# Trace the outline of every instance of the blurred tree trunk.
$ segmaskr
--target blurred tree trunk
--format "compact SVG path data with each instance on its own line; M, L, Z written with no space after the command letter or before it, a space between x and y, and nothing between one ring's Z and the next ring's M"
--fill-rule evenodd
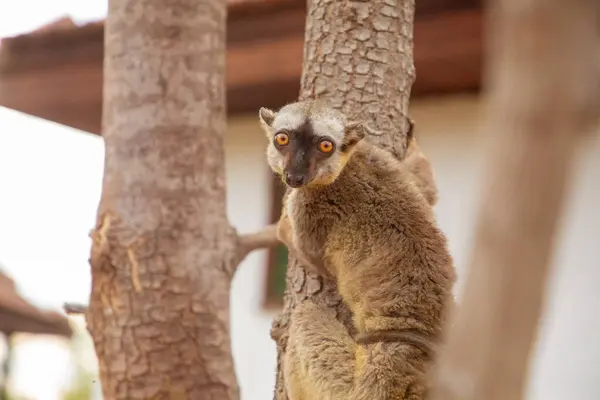
M310 0L306 25L303 71L300 99L326 98L336 107L342 110L351 120L362 119L374 131L383 132L378 136L370 136L366 139L389 150L401 160L404 156L406 145L406 133L408 129L407 112L411 88L415 77L413 61L413 38L414 0L375 0L368 2ZM282 357L286 350L287 332L290 314L297 303L308 297L317 303L326 304L340 320L344 322L350 331L354 330L348 309L343 305L333 282L308 272L291 257L286 280L287 284L283 313L273 322L272 335L278 346L278 361L275 400L287 399L281 365Z
M598 55L600 6L596 0L576 0L568 2L556 0L499 0L491 2L488 18L490 38L488 73L487 133L489 137L487 170L468 276L462 301L450 326L446 343L439 358L433 400L517 400L523 398L530 358L542 309L547 277L571 171L582 135L597 120L600 103L600 59Z
M94 341L105 399L238 399L238 391L230 347L229 318L229 289L236 258L238 239L226 216L223 136L226 128L224 75L226 2L222 0L110 0L105 32L103 132L106 149L103 189L91 253L92 289L87 319Z

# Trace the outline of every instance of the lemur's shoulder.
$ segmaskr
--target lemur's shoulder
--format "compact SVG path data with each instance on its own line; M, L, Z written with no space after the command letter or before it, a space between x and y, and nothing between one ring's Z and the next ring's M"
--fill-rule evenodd
M369 143L359 143L350 158L346 167L348 173L342 173L339 185L347 185L351 186L356 184L365 187L365 182L369 183L368 187L376 187L380 188L389 187L392 191L397 190L399 186L408 188L415 186L414 177L412 174L411 166L397 159L389 152Z

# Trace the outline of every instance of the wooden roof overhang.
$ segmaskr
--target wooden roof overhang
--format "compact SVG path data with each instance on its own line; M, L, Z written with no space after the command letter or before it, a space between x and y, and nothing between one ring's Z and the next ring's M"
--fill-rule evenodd
M7 276L0 272L0 332L6 334L11 334L16 332L25 333L52 334L70 338L73 333L68 321L66 317L56 312L41 310L28 302L18 294L13 281Z
M0 47L0 105L99 135L101 124L103 45L104 26L102 22L81 26L36 32L2 40ZM296 98L299 92L306 11L306 0L230 0L227 28L227 102L229 115L255 111L261 106L278 107ZM417 0L414 54L417 76L412 96L422 96L478 90L480 86L482 51L482 16L480 0Z

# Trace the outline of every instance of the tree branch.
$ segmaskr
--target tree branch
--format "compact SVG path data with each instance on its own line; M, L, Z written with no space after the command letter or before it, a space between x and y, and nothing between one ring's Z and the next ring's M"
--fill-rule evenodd
M273 247L279 244L280 242L277 237L277 224L271 224L260 230L249 234L238 235L237 246L234 250L228 263L225 264L225 272L227 273L232 277L238 266L246 257L250 253L255 250Z
M238 247L237 249L234 268L245 259L248 254L255 250L273 247L280 243L276 234L277 224L272 224L259 231L247 234L240 235Z

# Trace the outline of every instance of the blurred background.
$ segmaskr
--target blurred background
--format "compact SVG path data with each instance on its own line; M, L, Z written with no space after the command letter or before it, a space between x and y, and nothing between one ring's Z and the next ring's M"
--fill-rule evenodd
M106 0L19 0L0 0L0 252L0 321L5 340L0 340L0 390L4 390L3 399L101 399L93 346L82 316L66 316L61 310L63 302L87 303L90 289L89 256L91 242L87 234L93 226L101 189L104 152L101 136L103 23L107 10ZM441 197L436 212L459 271L458 295L468 254L479 191L483 144L479 129L482 108L481 67L484 48L481 1L469 0L417 0L415 27L415 63L417 74L410 110L421 146L433 165ZM254 231L276 219L283 190L266 165L264 154L266 143L255 116L261 105L276 108L296 98L300 81L306 2L293 0L230 0L227 47L228 134L226 139L227 203L231 223L242 233ZM527 399L548 400L572 398L590 400L600 398L600 313L597 308L600 303L600 214L597 209L600 202L600 134L587 142L576 170L556 252L549 296L533 361ZM243 400L271 399L275 380L276 348L269 335L271 321L281 306L287 257L284 248L254 252L243 263L234 279L231 297L232 344Z

